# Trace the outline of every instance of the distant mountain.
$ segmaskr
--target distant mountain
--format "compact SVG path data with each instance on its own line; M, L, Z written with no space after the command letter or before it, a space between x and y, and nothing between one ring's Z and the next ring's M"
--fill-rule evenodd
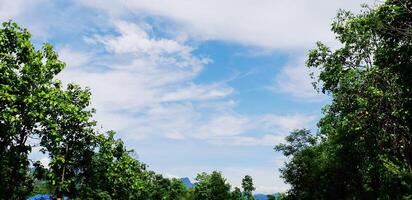
M180 179L182 181L186 188L194 188L195 186L190 180L188 177L185 177Z

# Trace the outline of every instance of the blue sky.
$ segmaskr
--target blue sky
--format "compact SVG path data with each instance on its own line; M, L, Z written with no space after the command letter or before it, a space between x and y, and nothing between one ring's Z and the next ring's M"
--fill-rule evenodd
M39 47L45 42L51 43L68 66L58 77L65 82L75 82L92 90L92 105L98 110L95 117L101 130L115 130L131 149L136 150L136 157L149 165L151 169L170 177L188 177L193 180L198 172L220 170L232 184L239 186L241 179L247 174L252 175L258 192L264 193L284 191L289 187L279 178L278 170L286 159L272 149L292 130L298 128L308 128L316 132L316 122L322 115L320 109L329 101L327 97L313 90L308 70L304 66L307 51L319 40L333 47L339 46L330 31L329 25L339 8L357 11L364 1L352 0L264 0L258 1L244 0L204 1L156 0L114 1L85 0L71 1L34 0L29 2L21 0L8 1L0 0L0 20L13 19L33 34L33 42ZM33 154L34 158L47 162L41 155Z

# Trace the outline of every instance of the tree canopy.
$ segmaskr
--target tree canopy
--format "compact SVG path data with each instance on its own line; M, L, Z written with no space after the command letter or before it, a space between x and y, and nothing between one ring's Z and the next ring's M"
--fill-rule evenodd
M254 200L253 193L253 192L255 189L254 185L253 184L253 180L251 176L247 175L242 179L243 196L244 195L247 200Z
M411 37L412 25L411 2L402 0L389 0L374 8L365 7L363 12L355 15L347 11L340 11L332 25L332 30L336 35L337 40L341 43L341 47L333 50L319 41L314 49L310 51L307 66L319 70L319 77L317 81L316 88L332 97L332 102L323 109L324 115L319 123L319 133L315 136L303 130L294 131L287 139L287 144L279 145L275 148L292 158L281 171L284 179L292 186L288 193L289 198L294 199L405 199L412 198L412 137L411 133L412 93L412 67L411 63L412 43Z

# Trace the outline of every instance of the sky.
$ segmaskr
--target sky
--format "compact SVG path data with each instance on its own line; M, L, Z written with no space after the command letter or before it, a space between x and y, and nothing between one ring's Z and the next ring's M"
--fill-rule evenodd
M298 128L307 128L316 133L316 123L322 116L321 108L329 102L330 98L315 91L312 87L309 71L304 65L307 54L318 40L334 48L339 46L330 30L330 25L339 8L358 12L362 3L375 4L373 0L194 0L123 0L117 1L87 0L16 0L10 1L0 0L0 21L12 19L32 33L32 41L39 49L45 41L52 44L67 68L57 77L67 83L73 82L90 88L92 95L92 107L97 109L95 116L100 131L115 130L128 148L136 150L134 156L148 165L150 169L169 177L188 177L193 181L197 173L219 170L233 186L239 186L244 175L252 175L257 193L285 192L288 187L279 176L279 170L287 159L272 149L275 145L284 141L284 137L291 131ZM33 155L33 158L48 162L44 155Z

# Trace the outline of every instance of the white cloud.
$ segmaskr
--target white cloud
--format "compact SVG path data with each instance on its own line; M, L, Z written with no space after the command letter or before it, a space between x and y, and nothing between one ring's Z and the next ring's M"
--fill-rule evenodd
M249 146L273 146L282 142L284 142L284 138L286 134L276 135L272 135L268 134L261 137L247 136L237 136L227 139L227 141L223 140L219 141L215 141L215 142L220 143L232 145Z
M244 176L248 175L252 176L254 184L256 189L255 193L272 194L276 192L285 192L290 187L284 183L282 179L276 177L280 176L279 171L273 170L274 169L281 166L270 166L266 167L242 168L242 169L234 167L222 168L222 172L234 186L241 187L241 182Z
M90 62L91 57L92 56L87 53L83 52L78 52L73 50L68 47L63 47L63 48L58 49L59 59L66 63L67 66L70 66L70 68L78 68L85 67L85 63L86 65L89 61Z
M192 81L201 71L204 65L210 62L209 59L196 56L192 54L194 48L172 38L154 38L149 33L150 27L146 24L143 28L137 24L120 21L115 21L114 25L119 35L96 35L88 41L97 45L102 43L114 60L112 65L107 66L107 70L88 71L76 66L90 62L92 56L74 52L64 47L60 52L64 60L75 59L77 63L72 63L75 67L70 66L60 77L66 82L75 82L91 88L93 96L93 106L98 109L97 119L108 128L128 133L128 138L141 139L153 134L175 139L183 139L188 137L188 133L194 133L195 127L199 125L202 120L199 107L206 107L214 103L213 107L231 107L226 98L235 91L232 87L227 86L225 82L217 82L209 84L197 84Z
M311 72L309 68L305 67L304 59L299 59L299 60L289 64L283 67L281 71L275 77L273 85L267 87L272 91L278 93L285 93L298 100L313 101L322 101L326 99L326 95L318 92L313 88L312 82L316 81L309 76ZM317 76L316 71L312 71L316 77Z
M193 49L188 46L182 45L178 41L174 40L161 38L159 39L150 38L148 31L150 31L150 26L146 24L137 25L133 23L129 23L125 21L115 21L114 24L121 35L119 36L96 36L94 40L99 42L104 43L107 49L116 53L134 53L153 56L157 57L163 54L171 54L176 53L182 56L190 56L190 54Z
M308 127L316 118L316 116L312 115L304 114L282 115L278 115L271 114L263 116L262 115L261 120L263 125L260 125L279 133L283 133L288 132L286 133L287 135L289 131L296 129Z
M87 1L78 1L79 4L101 9L107 13L113 19L120 19L129 16L155 16L157 20L165 20L173 23L174 33L184 35L195 40L218 40L234 42L249 46L258 47L258 51L270 51L276 49L285 50L291 52L305 52L314 45L315 41L322 41L333 47L339 46L330 30L330 25L338 9L345 9L358 12L362 3L376 4L375 0L337 0L333 1L327 0L312 1L308 0L295 1L283 0L265 0L261 1L243 0L232 0L190 1L174 0L168 1L154 0L123 1L119 2L107 1L85 0ZM308 70L304 67L304 63L299 55L277 75L274 85L268 87L277 92L288 94L297 99L308 101L321 101L326 98L322 95L317 93L312 87ZM178 43L165 40L156 40L149 43L144 30L133 31L131 35L127 30L135 29L137 28L126 24L120 24L121 28L125 30L123 37L116 40L105 41L113 51L123 51L128 48L145 52L164 52L183 51L184 47L181 47ZM137 41L136 34L140 36L146 39ZM127 41L135 41L137 45L130 46L132 43ZM126 49L121 46L129 45Z
M0 21L6 21L14 18L22 13L27 9L36 5L38 5L43 2L43 4L45 0L35 0L33 1L17 0L10 1L6 0L0 0Z
M361 3L369 3L373 4L376 1L370 0L361 1L357 0L334 0L336 1L324 0L315 1L309 0L294 1L286 0L265 0L261 1L243 0L229 0L191 1L175 0L165 1L157 0L111 1L83 0L78 2L82 4L103 9L114 18L120 18L131 14L157 16L173 21L179 28L181 32L189 33L191 37L203 40L215 39L220 40L238 42L244 44L273 49L274 48L281 48L285 49L296 48L309 47L313 46L314 42L320 40L328 42L333 42L333 36L329 30L329 26L337 11L340 8L358 11Z
M51 2L48 0L33 0L29 1L21 0L11 0L13 1L5 0L0 0L0 23L11 20L18 23L21 27L25 28L29 28L30 32L38 38L43 37L43 38L48 34L44 26L44 21L36 21L36 17L30 15L33 11L39 9L40 6L48 5Z
M171 174L166 173L163 175L167 178L180 178L178 176Z
M216 124L212 123L206 123L204 127L209 127L206 131L210 133L206 136L214 143L219 144L249 146L272 146L282 142L284 142L284 137L289 134L292 130L302 128L308 128L312 127L313 122L317 117L314 115L301 114L289 115L281 115L270 114L261 116L251 117L242 116L237 119L232 116L225 119L217 119L222 122ZM214 134L214 129L219 130L218 134Z
M247 117L233 114L227 114L219 116L213 117L208 121L204 122L205 123L199 126L198 131L197 137L202 138L215 138L228 137L238 135L243 133L247 131L252 128L251 125L251 121Z
M153 135L178 140L190 138L195 139L205 139L217 144L222 143L234 145L274 145L293 129L307 127L314 117L310 115L275 115L249 116L237 114L233 109L235 103L229 98L235 90L224 82L217 82L206 84L198 84L193 82L209 60L193 55L194 48L181 41L171 38L154 38L149 34L150 26L119 21L115 21L114 26L119 34L115 35L96 35L89 39L95 45L103 44L109 53L108 59L113 58L111 66L108 63L105 70L89 71L79 66L86 64L93 64L93 52L83 53L75 52L66 47L59 50L64 60L71 62L68 68L60 77L66 82L75 82L91 88L93 105L98 111L96 118L104 127L116 130L126 135L130 139L143 139Z
M89 86L93 89L96 107L103 109L137 109L146 108L157 104L175 101L192 100L203 100L221 98L233 93L233 89L227 86L223 83L217 84L201 85L191 82L201 71L204 65L208 63L210 59L193 56L191 52L192 48L176 41L172 39L153 39L136 24L117 21L115 26L120 34L119 36L96 36L93 38L94 42L101 43L113 54L109 55L115 59L122 60L122 63L114 63L108 66L109 70L93 72L87 72L83 69L78 69L69 67L64 73L62 77L65 80L74 81L85 86ZM79 60L76 62L86 63L89 56L71 52L66 50L61 52L64 57L73 58ZM130 56L125 54L133 54Z

